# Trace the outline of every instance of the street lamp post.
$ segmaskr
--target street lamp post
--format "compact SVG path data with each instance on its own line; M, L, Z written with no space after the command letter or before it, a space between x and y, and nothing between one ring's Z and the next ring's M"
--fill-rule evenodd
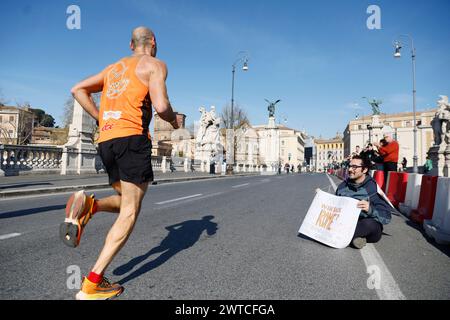
M247 51L241 51L237 53L237 58L235 61L232 66L232 85L231 106L231 118L229 122L229 128L227 129L234 129L234 82L236 67L237 63L242 63L243 65L242 70L244 71L248 71L248 62L249 58L248 53ZM231 174L233 171L233 166L235 158L234 155L234 130L233 131L233 137L232 141L233 155L232 162L231 164L227 164L228 169L226 170ZM230 147L229 150L230 152Z
M416 54L413 39L410 35L402 34L396 38L405 37L409 38L410 42L412 62L413 89L413 118L414 124L413 128L414 136L414 146L413 167L413 172L416 173L418 172L418 167L417 144L417 133L416 110L416 90L415 61ZM400 41L396 40L394 44L395 50L394 57L398 58L402 57L400 51L402 47Z

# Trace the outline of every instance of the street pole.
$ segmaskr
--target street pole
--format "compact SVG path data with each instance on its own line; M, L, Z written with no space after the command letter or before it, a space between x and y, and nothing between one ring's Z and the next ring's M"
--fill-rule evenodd
M411 37L412 49L412 58L413 80L413 113L414 129L413 127L414 135L414 146L413 167L413 171L414 173L418 173L418 165L417 144L417 131L416 110L416 82L415 77L416 79L415 72L415 50L412 38Z
M227 139L227 143L232 145L228 147L228 151L229 153L232 149L232 155L231 164L227 164L227 170L231 175L233 172L233 167L235 160L235 152L234 147L235 149L234 134L234 82L236 66L237 63L242 62L243 64L243 71L247 71L248 69L247 63L249 59L248 57L248 53L245 51L241 51L236 55L241 56L240 57L236 59L232 66L232 84L231 107L231 118L229 122L229 129L233 130L233 135L232 139ZM231 144L230 141L231 140Z
M413 172L418 174L418 166L417 143L417 132L416 109L416 82L415 77L416 79L415 71L416 67L415 64L416 52L413 39L410 35L404 34L397 36L397 38L403 37L407 37L410 41L411 51L412 65L413 87L413 123L414 121L413 128L414 147L413 164ZM401 47L401 42L397 41L393 44L395 45L395 49L394 58L400 58L401 56L400 51Z
M229 123L230 128L228 129L233 129L234 119L234 84L235 68L235 64L233 64L232 69L232 90L231 107L231 114L230 125Z

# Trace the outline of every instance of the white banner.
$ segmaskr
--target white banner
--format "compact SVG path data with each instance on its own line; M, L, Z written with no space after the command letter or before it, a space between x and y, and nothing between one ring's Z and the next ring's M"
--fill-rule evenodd
M353 237L361 209L357 208L358 200L348 197L335 196L319 189L300 227L299 232L315 240L335 248L344 248L349 245Z

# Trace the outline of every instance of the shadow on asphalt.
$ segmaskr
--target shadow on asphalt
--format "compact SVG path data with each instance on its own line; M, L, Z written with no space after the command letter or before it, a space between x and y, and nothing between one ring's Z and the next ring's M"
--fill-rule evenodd
M428 243L432 245L443 253L450 257L450 248L449 246L437 244L434 240L427 235L421 224L416 223L410 220L406 220L406 224L411 227L420 232L427 241Z
M210 215L198 220L189 220L166 227L165 229L169 231L168 235L161 242L158 246L153 248L148 252L143 255L134 258L127 263L117 268L113 271L113 275L123 275L130 271L140 263L144 261L153 254L163 253L153 260L145 264L138 269L117 282L122 285L158 267L183 250L193 246L199 239L204 230L210 236L215 234L217 230L217 223L211 221L215 217Z
M7 189L14 189L26 187L31 186L53 185L54 184L50 183L46 182L48 183L32 183L16 184L0 186L0 190Z
M30 215L50 211L60 210L64 209L66 206L65 204L63 205L58 205L42 207L29 209L13 211L9 212L0 213L0 220L3 219L12 218Z

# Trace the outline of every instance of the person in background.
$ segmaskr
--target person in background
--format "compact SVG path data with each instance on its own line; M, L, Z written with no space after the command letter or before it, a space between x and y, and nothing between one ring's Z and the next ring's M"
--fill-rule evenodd
M355 152L352 153L352 156L359 155L360 155L361 152L360 147L358 144L355 149Z
M424 165L424 174L430 174L432 169L433 169L432 161L428 155L426 158L426 161Z
M402 163L402 171L405 172L406 172L407 168L407 160L404 156L401 165Z
M375 163L374 159L378 156L377 152L375 151L372 144L370 143L369 142L367 146L360 154L360 156L367 159L370 163L374 164Z
M383 157L383 165L384 169L385 181L387 181L388 173L390 171L397 172L397 166L399 155L399 146L398 142L393 139L391 133L384 133L384 140L386 141L386 145L383 146L377 143L373 144L378 147L379 154Z

